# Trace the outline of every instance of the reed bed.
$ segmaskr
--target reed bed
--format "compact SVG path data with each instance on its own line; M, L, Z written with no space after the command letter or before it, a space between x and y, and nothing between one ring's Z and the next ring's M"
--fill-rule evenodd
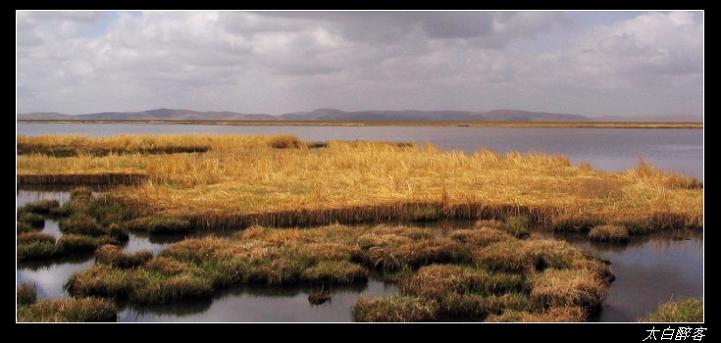
M668 228L700 228L703 220L703 186L697 179L656 169L641 160L637 167L621 172L602 172L586 164L572 165L565 156L512 152L500 155L483 149L471 155L456 151L443 152L430 145L330 141L324 149L314 149L288 136L218 136L122 136L105 138L50 136L42 138L50 142L74 139L81 139L94 144L147 144L157 142L209 146L209 150L202 154L149 155L133 154L98 156L84 155L62 158L36 154L20 156L18 160L18 178L35 178L39 182L53 183L56 178L115 173L138 175L135 186L121 184L111 195L139 209L151 209L155 214L186 219L197 229L244 228L255 224L275 226L324 225L335 223L383 222L390 220L434 220L448 218L481 219L505 219L512 216L523 216L532 224L543 224L561 231L587 231L596 225L611 224L626 226L633 234Z
M162 137L155 139L136 139L131 136L100 137L93 139L88 139L84 136L73 135L63 136L30 136L19 135L17 139L17 151L18 155L35 154L41 154L56 157L67 157L81 155L103 156L113 154L163 154L186 153L205 153L211 148L196 141L185 141L176 137Z

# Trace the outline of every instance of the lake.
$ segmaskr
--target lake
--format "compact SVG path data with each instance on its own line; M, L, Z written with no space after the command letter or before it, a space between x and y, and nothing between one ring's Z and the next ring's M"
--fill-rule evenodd
M411 127L291 126L235 126L213 125L137 124L75 124L17 123L17 133L26 135L69 134L95 135L99 136L125 134L291 134L310 141L337 140L373 140L413 142L418 144L429 143L446 150L460 150L466 153L472 153L483 148L503 153L508 151L537 152L566 155L575 164L586 160L595 168L612 171L618 171L635 166L640 157L657 167L695 177L703 181L703 129L609 129L587 128L484 128L462 127Z

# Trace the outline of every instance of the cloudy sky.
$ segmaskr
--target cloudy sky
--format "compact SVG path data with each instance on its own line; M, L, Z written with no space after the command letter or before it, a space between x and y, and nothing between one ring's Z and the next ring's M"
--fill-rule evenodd
M681 113L701 116L703 95L703 12L248 12L22 12L17 12L17 112L58 112L75 114L108 111L138 111L163 107L276 114L327 107L349 110L388 109L392 110L413 109L491 110L500 108L584 114L591 116L640 116Z

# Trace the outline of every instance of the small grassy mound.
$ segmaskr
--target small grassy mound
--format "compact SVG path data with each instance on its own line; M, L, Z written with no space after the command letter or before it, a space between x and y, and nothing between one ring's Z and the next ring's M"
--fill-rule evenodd
M353 251L353 259L372 267L372 268L390 272L407 269L414 269L424 265L435 263L457 263L469 261L473 258L469 246L450 238L435 238L426 230L414 228L377 226L366 235L361 235L356 241L359 249Z
M324 289L319 289L321 290L315 290L309 293L308 300L310 304L315 305L319 305L331 300L331 296L329 292L328 291Z
M567 306L565 307L552 307L543 312L533 312L525 311L507 310L500 314L495 314L486 318L486 321L491 322L580 322L585 321L588 315L586 310L581 307L575 306Z
M99 247L105 244L118 243L106 237L98 237L73 234L64 234L57 241L57 246L58 252L64 254L83 253L87 253L95 251Z
M191 231L191 223L188 221L183 219L171 217L157 216L150 216L146 217L140 218L129 221L126 225L129 230L134 231L142 231L150 233L163 234L185 233Z
M17 220L23 223L28 226L35 228L42 228L45 222L45 218L41 215L35 213L29 212L19 212Z
M33 202L29 203L22 207L19 211L33 213L42 215L46 215L50 214L52 210L60 207L59 200L54 200L43 199Z
M94 298L67 298L63 299L40 300L28 305L18 307L18 322L99 322L116 321L117 313L114 304L109 300Z
M94 218L88 215L82 214L78 214L62 220L59 223L59 227L62 232L68 234L76 234L96 236L101 236L108 233L106 229L100 226Z
M521 216L511 216L506 219L504 224L498 227L500 229L512 235L517 238L524 238L529 236L530 232L528 228L528 218Z
M629 233L628 229L622 226L614 225L600 225L602 226L597 226L591 229L588 234L589 239L600 242L613 242L618 243L627 242L629 239Z
M357 264L346 261L320 261L319 263L302 271L301 276L301 280L304 282L330 284L352 284L366 281L368 276L367 270Z
M146 251L142 251L131 254L123 253L119 247L114 245L102 245L96 252L96 257L95 259L96 263L105 264L120 268L133 268L144 264L153 257L152 253Z
M22 233L39 231L43 229L41 228L35 227L23 221L17 221L16 224L16 229L18 234Z
M703 322L703 301L699 298L689 298L685 299L671 300L661 305L654 311L639 321L650 322Z
M212 288L209 280L199 274L197 268L188 267L186 271L179 272L160 270L152 268L143 269L139 268L123 269L103 264L99 264L91 268L79 273L74 274L66 283L66 287L71 294L82 296L97 296L128 300L133 303L148 304L168 303L182 299L207 298L211 296Z
M55 239L52 235L40 232L27 232L25 233L21 233L17 235L17 240L18 244L24 244L38 242L48 242L52 244L55 244Z
M550 268L536 275L532 280L532 289L530 293L530 299L540 306L546 307L559 306L579 306L585 308L594 309L600 306L602 300L605 295L606 287L603 280L590 270L582 269L554 269Z
M368 299L364 298L360 298L354 305L352 309L354 320L362 322L412 322L433 321L437 319L438 304L432 301L426 301L416 297L402 296L391 296L387 297Z
M18 261L39 260L52 258L56 256L58 251L54 239L52 241L44 240L36 241L18 242L17 247L17 257Z
M37 298L36 288L35 284L29 283L21 283L17 288L16 295L17 293L17 304L21 306L24 305L28 305L36 302Z

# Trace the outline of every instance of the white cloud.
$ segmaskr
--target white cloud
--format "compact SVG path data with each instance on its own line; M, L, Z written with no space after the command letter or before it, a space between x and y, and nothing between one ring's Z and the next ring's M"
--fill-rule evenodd
M141 14L97 12L18 12L18 111L55 111L74 113L117 110L140 110L157 107L177 107L277 113L325 107L349 109L387 108L464 109L517 108L590 114L646 114L670 111L700 113L701 103L702 20L699 12L643 13L630 19L595 25L574 24L567 12L289 12L200 12L146 12Z

